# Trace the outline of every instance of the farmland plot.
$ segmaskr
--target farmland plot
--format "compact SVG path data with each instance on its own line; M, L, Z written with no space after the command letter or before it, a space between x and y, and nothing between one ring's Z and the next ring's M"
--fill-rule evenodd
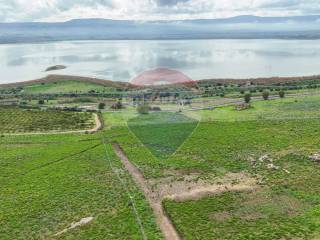
M13 107L0 107L0 134L11 133L20 133L41 132L60 131L64 131L85 130L93 128L95 122L92 113L78 113L62 111L54 110L24 110L19 108Z
M144 234L148 239L161 239L161 235L158 230L151 211L143 196L132 181L113 151L107 137L104 145L102 134L82 135L72 135L20 136L4 136L0 140L0 239L110 239L143 239ZM71 229L72 223L85 222L86 218L91 220L83 225ZM118 180L122 178L123 184Z
M200 115L201 122L184 142L177 144L177 139L170 136L172 129L166 124L147 124L143 126L143 118L147 118L147 123L152 117L129 118L128 126L113 127L110 131L114 134L120 134L115 138L128 157L144 174L155 192L162 194L164 208L182 238L189 239L318 239L320 235L319 229L320 187L320 166L313 156L319 152L320 140L319 136L320 122L317 116L318 97L309 97L296 100L282 100L254 103L252 109L240 111L225 107L228 121L212 120L219 111L195 112L189 116ZM237 191L243 182L243 178L233 178L231 182L225 183L226 176L245 176L255 179L255 184ZM210 192L206 195L199 191L199 186L206 189L211 181L213 188L217 185L222 186L215 192ZM176 151L168 155L167 146L177 146ZM200 197L188 197L188 188L191 193L201 193ZM169 118L166 113L156 119ZM183 188L185 198L178 197ZM274 115L268 115L273 111L278 112L278 118ZM176 197L171 196L173 189ZM261 113L266 117L260 118ZM180 127L184 129L183 122ZM236 120L241 116L241 121ZM275 116L268 119L267 116ZM135 120L139 124L134 125Z

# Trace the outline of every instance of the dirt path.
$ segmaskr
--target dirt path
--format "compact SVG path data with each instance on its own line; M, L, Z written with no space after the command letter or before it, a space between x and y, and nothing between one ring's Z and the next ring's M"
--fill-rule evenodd
M143 175L135 165L131 163L121 148L117 143L113 143L113 147L117 155L121 160L127 170L131 175L136 183L141 189L152 208L156 217L157 222L166 240L177 240L181 239L170 219L163 209L162 201L165 199L169 199L178 202L183 202L189 200L198 200L205 197L219 194L230 191L254 191L257 187L257 179L251 177L245 173L229 173L218 179L212 179L211 181L205 180L199 180L197 174L181 175L177 172L173 177L168 177L160 179L145 179ZM180 180L175 179L177 176Z
M183 202L189 200L199 200L205 197L219 194L230 191L252 191L257 189L257 179L251 177L245 173L229 173L219 179L203 180L198 179L199 175L196 174L182 175L178 172L173 174L173 176L160 179L145 179L143 175L135 165L131 163L121 148L117 143L113 143L113 147L117 155L121 160L127 170L131 175L136 183L141 189L152 208L156 217L157 223L166 239L169 240L177 240L181 239L170 219L163 209L162 201L165 199L169 199L178 202ZM176 180L177 176L180 180Z
M20 133L12 134L3 134L1 135L8 136L17 136L34 135L50 135L65 134L82 133L87 133L91 134L96 132L100 130L102 126L102 122L100 121L99 116L95 113L93 113L94 116L95 126L94 128L86 130L66 131L58 131L40 132Z
M162 200L155 198L153 192L149 187L147 181L142 174L128 159L118 144L114 143L113 147L116 153L121 160L127 170L131 175L136 183L141 189L152 208L156 216L156 221L162 232L166 240L179 240L181 239L168 216L167 216L162 207Z

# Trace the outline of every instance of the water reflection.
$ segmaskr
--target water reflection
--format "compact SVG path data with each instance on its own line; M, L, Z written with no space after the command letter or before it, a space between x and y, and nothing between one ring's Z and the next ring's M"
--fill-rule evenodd
M194 79L215 78L236 78L282 76L312 75L320 73L320 40L311 41L297 40L182 40L178 41L76 41L34 44L14 44L0 45L0 83L29 80L45 76L44 70L49 66L60 64L68 66L68 68L54 73L96 77L121 81L129 81L140 73L148 69L163 67L181 70Z

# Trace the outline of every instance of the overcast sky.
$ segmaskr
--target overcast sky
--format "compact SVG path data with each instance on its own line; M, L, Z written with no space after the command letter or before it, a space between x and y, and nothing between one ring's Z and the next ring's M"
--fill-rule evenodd
M242 15L277 16L303 15L320 14L320 0L0 0L0 22L39 21L63 21L76 18L97 18L120 19L151 20L176 19L215 18Z

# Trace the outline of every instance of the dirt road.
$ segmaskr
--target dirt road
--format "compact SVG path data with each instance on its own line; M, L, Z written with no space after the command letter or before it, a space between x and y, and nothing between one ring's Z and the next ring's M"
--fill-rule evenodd
M144 194L155 214L157 223L161 230L166 240L179 240L181 239L168 216L166 214L163 209L161 200L154 198L152 191L149 187L147 181L142 174L128 159L118 144L114 143L113 147L116 153L121 160L127 170L131 175L136 183L140 188Z

